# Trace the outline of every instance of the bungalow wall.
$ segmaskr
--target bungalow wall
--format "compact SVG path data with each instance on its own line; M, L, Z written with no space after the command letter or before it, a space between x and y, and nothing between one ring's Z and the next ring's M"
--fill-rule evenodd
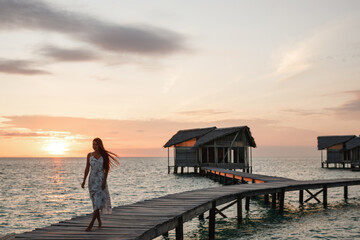
M351 161L354 162L360 162L360 147L356 147L358 148L355 148L351 150L350 151Z
M222 165L226 166L231 167L232 165L240 168L244 168L249 166L249 142L247 138L244 133L240 133L237 137L233 143L233 141L236 135L236 133L217 139L202 146L198 150L199 162L203 165ZM231 143L233 144L231 148Z
M330 163L336 163L343 162L344 157L343 156L343 151L344 147L343 144L339 144L332 146L328 148L327 149L327 162Z
M192 148L196 142L196 138L194 138L189 140L175 145L175 153L174 158L175 156L175 166L186 166L191 167L198 166L197 158L196 153L197 155L196 149Z
M186 166L190 167L199 166L196 155L196 149L194 149L191 147L176 147L175 150L175 166Z

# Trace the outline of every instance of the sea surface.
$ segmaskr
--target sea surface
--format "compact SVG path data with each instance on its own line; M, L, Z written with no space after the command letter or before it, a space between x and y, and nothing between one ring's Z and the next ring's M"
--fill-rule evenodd
M0 236L12 233L20 233L42 227L77 216L91 213L92 209L87 188L83 189L81 187L86 162L85 158L0 158ZM286 193L285 202L285 211L283 215L279 215L277 211L264 205L262 199L251 200L249 212L244 212L244 225L237 226L235 207L231 207L224 212L229 218L216 217L216 239L360 239L360 186L350 186L349 191L349 198L346 202L343 198L343 188L328 188L328 208L324 209L322 205L312 200L302 206L298 204L298 192ZM109 174L108 182L113 206L118 206L158 197L173 193L217 186L221 185L207 178L192 174L176 175L167 173L167 158L121 158L120 167L114 168ZM344 178L360 178L360 172L340 169L321 169L320 157L288 158L263 158L253 158L253 173L284 177L301 180ZM207 239L208 227L207 220L200 221L197 217L184 224L185 239ZM173 230L169 234L170 239L175 239Z

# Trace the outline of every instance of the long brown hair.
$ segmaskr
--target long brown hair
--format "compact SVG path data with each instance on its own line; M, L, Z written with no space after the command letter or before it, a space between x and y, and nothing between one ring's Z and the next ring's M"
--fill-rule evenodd
M96 138L92 140L95 141L99 147L99 151L100 153L103 158L103 169L106 170L111 170L109 169L116 165L119 165L119 161L115 158L119 158L119 156L114 153L111 152L106 150L104 147L102 140L100 138Z

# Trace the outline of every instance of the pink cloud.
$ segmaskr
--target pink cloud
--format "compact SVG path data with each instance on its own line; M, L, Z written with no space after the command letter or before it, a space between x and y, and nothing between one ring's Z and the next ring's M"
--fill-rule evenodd
M352 99L348 101L337 107L333 108L329 108L327 109L333 112L338 116L353 119L358 119L360 116L360 90L354 90L352 91L347 91L342 93L353 95L352 96L354 97Z
M259 149L265 146L316 146L316 137L319 135L315 132L301 129L286 127L279 127L276 121L261 119L230 119L221 121L203 122L179 122L161 119L145 120L122 120L100 119L93 119L66 117L38 116L6 116L6 123L9 127L24 128L30 131L41 131L46 132L50 131L63 132L67 132L71 135L78 135L83 137L76 141L89 146L87 150L91 150L91 140L95 137L101 137L110 150L115 151L123 156L167 156L167 151L161 148L165 142L173 136L178 130L182 129L199 128L213 126L221 127L240 126L245 125L249 126ZM81 150L77 155L81 152L83 155L85 150Z

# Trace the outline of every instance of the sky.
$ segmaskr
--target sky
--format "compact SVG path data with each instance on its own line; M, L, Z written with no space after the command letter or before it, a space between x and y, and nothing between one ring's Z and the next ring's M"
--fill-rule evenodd
M123 156L167 156L167 150L161 147L179 130L191 128L249 126L257 145L253 152L254 156L317 156L317 136L330 135L360 135L360 1L328 0L306 1L254 0L141 1L97 0L0 0L0 157L82 157L92 150L92 138L101 137L107 149Z

